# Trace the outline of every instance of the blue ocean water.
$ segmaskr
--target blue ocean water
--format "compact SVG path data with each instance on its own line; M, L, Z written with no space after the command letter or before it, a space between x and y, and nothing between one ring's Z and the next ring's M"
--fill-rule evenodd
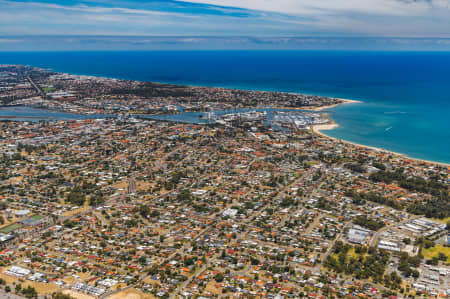
M26 52L16 53L0 52L0 63L27 64L75 74L83 74L137 80L208 86L216 86L245 89L296 92L360 100L365 103L342 105L334 109L332 117L341 127L325 132L331 136L366 145L379 147L398 152L417 158L450 163L450 52L364 52L342 51L152 51L148 52Z

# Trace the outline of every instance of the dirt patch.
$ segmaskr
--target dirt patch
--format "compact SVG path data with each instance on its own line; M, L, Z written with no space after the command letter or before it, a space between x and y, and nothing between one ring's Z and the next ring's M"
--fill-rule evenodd
M88 207L82 207L80 208L68 211L62 214L62 216L66 217L70 217L77 214L77 213L81 213L88 210L90 208Z
M52 283L43 283L27 281L22 285L25 287L29 286L34 287L39 294L47 295L58 291L61 288L57 285Z
M151 294L144 294L144 293L132 288L133 289L128 289L118 293L112 295L106 298L111 299L156 299L154 298L156 297Z
M6 283L7 284L11 284L16 283L20 280L18 278L4 273L0 273L0 278L2 278ZM7 269L3 269L2 272L6 270Z
M95 297L82 293L71 290L64 290L63 293L71 296L77 299L95 299Z
M222 294L222 291L216 287L217 283L213 280L209 282L205 288L205 291L210 293L214 295L218 295Z

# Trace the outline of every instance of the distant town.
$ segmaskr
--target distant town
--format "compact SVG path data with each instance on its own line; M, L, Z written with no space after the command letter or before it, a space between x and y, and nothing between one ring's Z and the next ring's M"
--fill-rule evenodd
M66 120L34 119L19 121L4 116L0 125L0 298L11 298L284 298L448 298L450 294L450 233L449 166L405 157L398 154L348 143L317 133L317 126L334 124L325 109L346 102L340 99L309 95L184 86L63 74L27 66L1 65L0 70L0 99L3 108L24 107L77 114L85 118ZM189 123L173 121L167 117L187 112L199 112L198 121Z
M243 108L275 107L280 108L304 108L309 109L342 103L339 99L308 95L274 92L249 91L220 88L180 86L176 85L133 81L55 73L37 68L22 66L8 66L2 65L0 69L1 74L0 99L4 105L20 105L84 114L117 114L121 113L136 114L163 114L180 112L180 108L184 111L210 111Z

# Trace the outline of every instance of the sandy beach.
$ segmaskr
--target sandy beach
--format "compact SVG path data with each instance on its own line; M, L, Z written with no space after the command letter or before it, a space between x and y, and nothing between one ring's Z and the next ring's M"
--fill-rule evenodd
M391 151L381 148L370 146L360 144L336 138L329 136L321 131L331 130L340 126L331 119L331 123L327 124L323 124L317 125L312 126L312 131L316 134L326 138L331 139L337 142L341 142L355 146L361 148L369 149L376 152L383 152L388 154L392 154L399 157L406 159L413 160L422 163L439 165L447 167L450 167L450 164L446 163L426 160L409 157L404 154ZM350 103L361 103L361 101L350 100L346 99L339 99L345 102L341 104L343 104ZM318 111L333 107L341 105L339 104L329 107L326 106L318 108L317 112Z
M323 111L324 110L333 108L343 104L359 103L363 103L362 101L352 100L349 99L335 98L343 102L331 105L324 106L311 108L306 108L305 110L319 111Z

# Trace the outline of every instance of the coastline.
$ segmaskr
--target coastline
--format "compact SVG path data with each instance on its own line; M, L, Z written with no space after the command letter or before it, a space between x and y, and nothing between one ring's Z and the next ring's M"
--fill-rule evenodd
M359 103L363 103L363 101L346 99L341 98L329 97L340 101L342 101L339 103L317 107L284 107L286 106L275 107L273 108L292 110L297 110L310 111L319 112L336 107L343 104ZM328 96L323 96L326 97Z
M338 106L344 104L360 103L364 103L361 101L348 99L338 98L334 98L340 101L342 102L340 103L324 106L312 108L307 108L303 110L321 111L328 109L330 109Z
M359 148L363 148L368 149L375 152L382 152L388 154L392 154L399 157L421 163L428 164L432 164L450 168L450 163L447 163L422 159L410 157L405 154L400 153L385 149L361 144L329 136L321 131L331 130L340 126L337 123L331 119L331 123L326 124L314 125L311 128L312 132L315 134L325 138L330 139L336 142L340 142L354 146ZM362 103L362 101L351 100L347 99L338 99L344 102L343 103L334 105L320 107L315 111L320 111L329 108L335 107L342 104L357 103Z
M439 165L450 168L450 163L422 159L410 157L404 154L381 148L370 146L332 137L322 132L322 131L331 130L340 126L330 118L331 123L320 125L315 125L311 128L314 133L323 137L355 146L372 150L372 151L388 153L407 159L422 163ZM175 83L167 81L162 81L154 80L150 81L144 80L138 80L126 78L103 76L95 74L90 74L70 73L66 71L61 72L51 68L46 68L44 69L59 73L74 76L92 77L94 78L118 80L145 82L149 82L157 84L164 84L177 85L195 88L207 87L210 88L218 88L253 91L270 92L276 92L275 90L253 89L237 88L226 86L204 85L200 84L182 83ZM340 103L318 107L276 107L280 109L285 109L313 111L327 113L325 110L334 108L340 105L349 104L363 103L363 101L327 96L323 96L325 97L337 99ZM44 108L46 110L63 112L65 111L53 110ZM71 112L69 113L84 115L83 113ZM300 94L304 93L290 92L285 93ZM3 116L2 119L3 119L9 116ZM17 65L16 63L11 65Z

